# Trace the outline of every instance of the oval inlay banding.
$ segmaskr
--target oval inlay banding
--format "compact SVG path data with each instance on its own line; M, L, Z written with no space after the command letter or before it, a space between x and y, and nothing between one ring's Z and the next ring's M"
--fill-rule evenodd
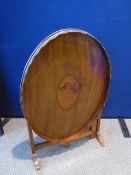
M72 108L76 102L78 98L80 91L80 86L81 88L79 81L76 77L72 75L67 75L69 76L64 77L60 83L58 88L57 97L58 103L61 108L66 110Z

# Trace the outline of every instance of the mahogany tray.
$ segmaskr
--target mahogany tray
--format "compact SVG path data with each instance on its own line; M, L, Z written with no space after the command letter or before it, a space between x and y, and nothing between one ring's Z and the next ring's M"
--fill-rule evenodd
M24 69L21 82L20 93L21 105L24 116L26 118L28 125L32 154L36 169L40 169L40 164L36 158L35 154L36 150L49 145L57 143L64 142L66 146L70 146L70 142L81 137L90 135L97 138L103 144L100 137L99 131L101 112L105 102L108 92L110 80L110 63L105 50L100 43L100 42L87 32L77 29L65 29L56 32L47 37L39 44L30 57ZM45 139L45 142L38 144L34 143L32 131L33 131L39 136Z

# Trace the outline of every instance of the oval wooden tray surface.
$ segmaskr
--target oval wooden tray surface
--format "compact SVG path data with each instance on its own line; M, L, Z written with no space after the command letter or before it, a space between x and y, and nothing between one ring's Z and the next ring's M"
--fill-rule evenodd
M110 77L110 66L109 61L107 55L105 51L99 42L92 36L84 31L79 30L75 29L68 29L64 30L58 31L48 37L43 41L39 45L35 50L29 59L24 70L21 83L21 103L23 112L28 122L32 128L37 134L46 139L50 141L63 140L71 137L76 136L85 129L88 128L88 124L92 122L97 117L96 115L101 109L104 104L108 92Z

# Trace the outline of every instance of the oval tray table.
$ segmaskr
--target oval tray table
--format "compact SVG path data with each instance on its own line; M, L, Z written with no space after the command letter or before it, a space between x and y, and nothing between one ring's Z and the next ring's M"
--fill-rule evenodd
M34 51L30 57L24 69L21 82L20 93L21 105L24 116L26 118L28 125L30 142L32 154L36 169L40 169L40 164L37 159L35 152L39 149L49 145L64 142L66 147L70 146L72 140L91 135L94 139L95 136L103 146L99 132L101 112L107 96L110 82L110 65L108 57L105 50L100 43L93 36L86 32L78 29L63 29L52 34L42 41ZM45 142L37 144L34 141L32 131L34 131L39 136L45 139Z

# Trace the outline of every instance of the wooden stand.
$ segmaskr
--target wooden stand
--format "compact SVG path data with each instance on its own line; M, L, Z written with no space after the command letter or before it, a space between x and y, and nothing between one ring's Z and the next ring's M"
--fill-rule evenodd
M93 36L86 32L78 29L63 29L52 34L40 43L32 54L26 64L21 81L20 92L20 100L23 113L28 122L30 144L34 163L37 170L40 169L40 164L36 157L36 151L44 147L57 143L64 143L65 147L70 147L73 140L89 136L97 139L102 146L105 146L101 138L99 130L100 124L100 116L101 110L105 102L108 92L110 81L110 63L105 50L99 42ZM46 139L46 141L38 144L34 143L32 131L33 131L39 136Z
M47 141L36 144L35 143L33 137L33 131L29 124L28 123L29 138L31 151L32 153L32 159L34 163L36 170L40 170L42 167L39 160L38 160L36 155L36 151L43 148L54 144L58 144L60 142L54 143ZM102 139L99 131L100 127L100 120L101 116L98 116L97 120L96 120L91 129L87 132L81 135L79 138L90 136L92 137L90 138L96 138L102 147L103 145L104 147L104 143ZM71 145L71 141L65 141L64 144L66 148L70 147Z

